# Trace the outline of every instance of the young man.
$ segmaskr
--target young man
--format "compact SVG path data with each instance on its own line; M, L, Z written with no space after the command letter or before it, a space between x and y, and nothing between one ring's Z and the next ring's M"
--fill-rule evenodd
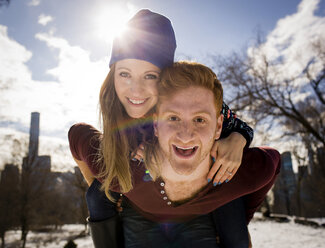
M205 180L212 162L209 154L214 141L219 138L222 126L222 117L220 113L222 102L222 87L212 70L200 64L188 62L180 62L162 72L159 88L159 98L154 125L154 133L147 142L145 149L146 166L142 163L132 162L131 171L133 179L133 190L124 194L127 200L122 213L126 247L162 247L180 244L180 247L217 247L215 239L216 234L211 223L211 218L207 217L210 212L235 199L244 196L247 223L249 222L257 208L262 202L266 194L273 184L276 176L279 172L280 157L278 152L269 148L254 148L245 150L242 163L237 173L230 182L222 185L215 185ZM90 166L94 166L93 161L87 157L95 152L87 150L85 154L79 154L75 151L76 156L87 158L85 162ZM88 132L89 142L94 142L94 137L99 137L98 132L90 127ZM112 185L112 191L120 192L119 185ZM128 209L128 204L133 207Z
M161 81L158 87L159 97L154 123L155 137L146 145L146 161L147 167L155 182L151 189L136 188L126 195L132 206L148 219L159 222L184 222L199 216L203 216L211 212L216 208L230 201L248 193L246 205L246 216L248 222L262 201L265 195L272 185L278 172L279 156L277 151L270 149L248 149L238 172L230 183L216 187L206 181L206 176L212 163L209 151L210 151L215 139L219 138L221 132L223 117L220 113L222 102L222 87L215 75L210 69L197 63L179 62L164 71L161 76ZM152 230L161 231L162 225L159 230L155 225L148 224L146 220L142 219L136 216L137 223L142 222L143 226L139 229L134 228L135 221L124 223L124 230L132 229L133 232L137 232L133 239L148 240L148 235L144 234L142 228L148 228L147 232L153 234ZM172 224L174 235L176 231L182 238L186 236L194 246L195 241L204 246L198 236L186 235L186 231L177 224ZM200 220L196 223L202 225L208 221ZM201 234L201 238L209 239L209 232L205 236ZM130 231L128 236L132 238L132 232ZM127 218L134 218L134 214ZM152 163L152 157L156 159ZM197 231L201 230L199 226Z

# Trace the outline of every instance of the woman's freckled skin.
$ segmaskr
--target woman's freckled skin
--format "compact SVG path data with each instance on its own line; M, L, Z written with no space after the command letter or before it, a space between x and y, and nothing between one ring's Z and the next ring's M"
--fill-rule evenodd
M158 97L157 84L159 80L160 72L161 71L158 67L151 63L146 61L134 59L126 59L117 62L114 77L114 82L117 95L129 116L133 118L140 118L145 116L151 108L152 109L156 105Z

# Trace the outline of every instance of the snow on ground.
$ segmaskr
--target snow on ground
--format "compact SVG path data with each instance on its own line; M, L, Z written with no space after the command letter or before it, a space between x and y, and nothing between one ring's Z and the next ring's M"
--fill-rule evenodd
M250 233L252 238L253 248L297 248L301 247L308 248L320 248L325 247L325 228L321 227L316 228L299 224L295 224L292 219L286 223L280 223L268 220L269 221L262 220L258 217L253 219L249 226ZM83 236L85 229L83 225L64 225L61 230L41 233L30 232L28 235L26 248L63 248L69 238L72 238L77 245L77 248L93 248L92 241L89 235ZM6 248L19 248L20 231L11 231L6 233L6 241L7 245Z
M256 248L303 248L325 248L325 227L320 227L316 228L299 224L295 224L293 220L287 223L280 223L273 221L265 221L253 219L249 226L249 230L251 235L253 247Z

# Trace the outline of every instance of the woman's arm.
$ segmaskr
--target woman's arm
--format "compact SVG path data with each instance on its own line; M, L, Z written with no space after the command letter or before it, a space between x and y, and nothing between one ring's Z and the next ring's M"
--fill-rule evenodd
M88 185L89 186L91 185L94 179L94 176L86 163L80 160L77 160L74 156L73 158L77 164L82 174Z
M99 131L90 125L83 123L78 123L73 125L70 129L68 133L69 145L71 153L73 158L76 162L89 186L95 177L99 173L100 165L97 163L98 159L98 152L100 144L101 134Z
M231 133L236 132L242 135L243 139L244 137L246 141L246 143L245 147L248 148L252 141L254 137L254 133L253 129L249 126L248 127L247 123L238 118L236 114L229 108L227 104L223 103L222 105L222 109L221 113L224 115L224 119L221 136L220 137L221 139L229 136Z
M79 123L72 126L69 131L68 135L70 148L73 158L76 162L89 187L86 194L86 201L90 216L87 219L90 231L95 248L103 248L110 247L114 248L123 247L122 239L123 235L120 222L116 208L116 204L108 200L104 192L100 190L101 183L94 178L98 173L98 168L95 162L100 140L100 132L91 126L83 123ZM115 193L116 198L118 198L120 194Z
M228 137L228 136L234 132L241 134L241 135L246 141L245 147L248 148L253 139L254 136L254 132L252 128L246 123L238 118L236 114L231 110L227 104L223 103L222 110L221 112L224 116L223 128L220 139Z
M207 177L208 181L211 181L215 174L213 182L215 186L224 182L230 181L237 171L241 163L243 151L244 147L248 147L253 139L253 129L246 124L246 123L239 119L237 117L225 103L223 103L221 114L225 115L224 116L223 128L220 139L216 141L211 151L211 155L214 161L212 168L211 168Z

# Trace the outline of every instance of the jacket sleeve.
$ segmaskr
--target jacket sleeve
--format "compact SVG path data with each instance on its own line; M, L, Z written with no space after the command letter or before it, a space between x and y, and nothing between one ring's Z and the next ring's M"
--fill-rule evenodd
M280 155L278 151L274 149L267 147L259 147L260 151L263 153L264 159L262 162L263 167L269 167L271 173L268 173L268 178L267 183L257 190L256 191L244 196L245 207L246 215L246 221L248 225L249 221L253 218L254 214L262 203L266 196L268 192L273 186L278 174L280 173L281 163Z
M90 125L83 123L78 123L73 125L70 129L68 133L69 144L70 150L72 154L75 159L80 160L86 163L91 171L94 175L98 175L99 171L100 171L100 167L98 163L98 153L100 144L101 134L99 131Z
M253 129L244 122L238 118L237 117L235 113L223 102L222 109L221 113L224 115L224 119L222 132L220 138L224 138L229 136L232 132L237 132L241 134L246 140L246 146L244 147L248 148L251 143L253 139L254 133Z

